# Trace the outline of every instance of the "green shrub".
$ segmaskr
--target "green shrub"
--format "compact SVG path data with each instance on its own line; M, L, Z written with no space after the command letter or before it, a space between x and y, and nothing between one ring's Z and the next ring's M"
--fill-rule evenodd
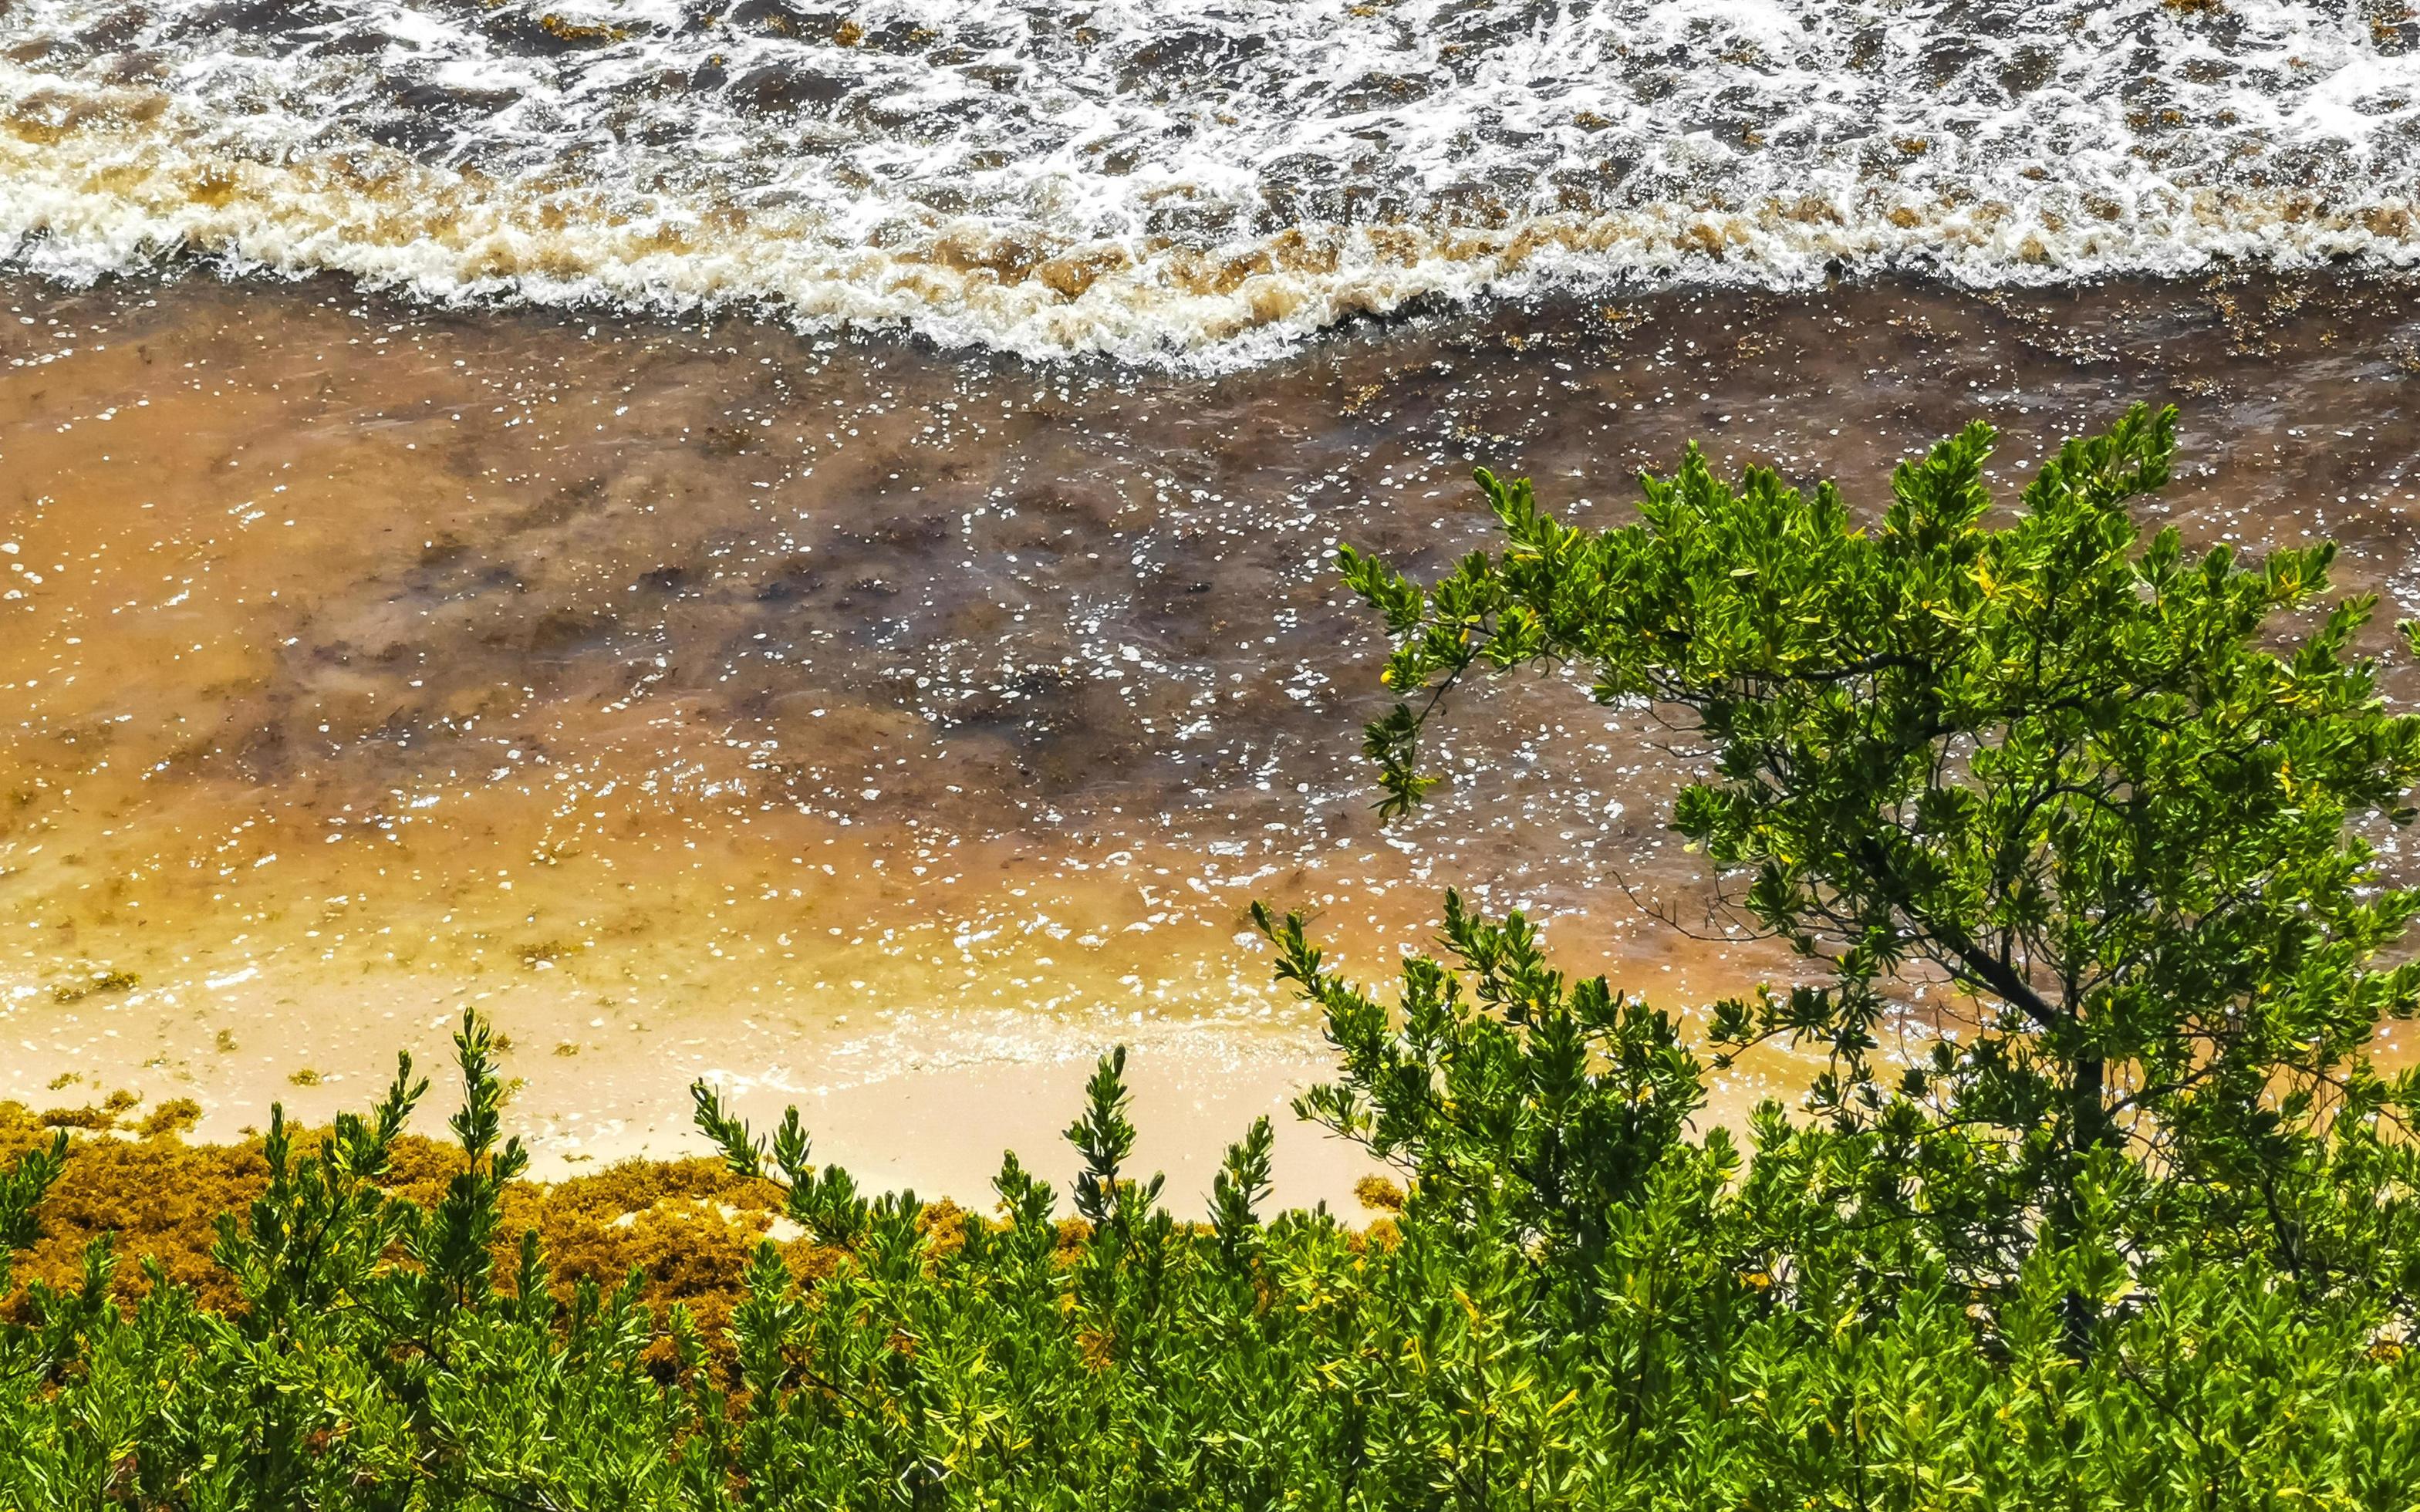
M1811 965L1811 984L1715 1005L1712 1037L1727 1054L1772 1037L1821 1043L1833 1056L1815 1111L1887 1138L1904 1173L1892 1205L1937 1215L1936 1236L1975 1276L2007 1276L2043 1238L2071 1237L2095 1153L2123 1151L2161 1190L2129 1197L2144 1244L2190 1238L2207 1253L2257 1251L2297 1276L2361 1271L2377 1256L2304 1201L2331 1128L2351 1134L2412 1109L2420 1080L2379 1078L2366 1057L2381 1017L2420 1012L2420 963L2380 964L2420 908L2420 890L2383 885L2367 829L2411 822L2407 793L2420 774L2420 716L2390 714L2376 693L2374 663L2348 652L2374 600L2338 602L2289 647L2276 619L2325 595L2332 544L2242 563L2226 545L2191 558L2172 527L2143 543L2127 504L2168 476L2175 414L2137 406L2105 435L2066 444L1997 528L1982 475L1993 433L1979 422L1896 470L1889 505L1869 527L1827 483L1807 495L1757 468L1732 488L1692 447L1673 478L1646 477L1640 522L1593 534L1562 526L1539 509L1527 484L1480 477L1508 538L1502 555L1474 554L1428 589L1346 548L1346 578L1384 614L1398 644L1384 681L1408 698L1367 731L1392 812L1415 806L1434 780L1418 771L1419 738L1441 694L1475 668L1587 664L1600 702L1641 698L1701 740L1713 772L1678 794L1672 827L1709 859L1734 924L1786 943ZM1874 1059L1884 1024L1922 1037L1946 987L1953 1027L1909 1065Z

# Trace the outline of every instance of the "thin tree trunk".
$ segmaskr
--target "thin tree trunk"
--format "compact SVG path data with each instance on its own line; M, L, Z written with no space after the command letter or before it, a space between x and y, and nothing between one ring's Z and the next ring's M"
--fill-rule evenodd
M2108 1144L2114 1135L2104 1100L2105 1065L2100 1057L2077 1060L2070 1098L2068 1146L2054 1238L2056 1242L2071 1244L2079 1238L2082 1225L2081 1186L2086 1161L2091 1153ZM2070 1357L2081 1363L2088 1360L2093 1328L2098 1319L2098 1302L2071 1289L2063 1301L2065 1348Z

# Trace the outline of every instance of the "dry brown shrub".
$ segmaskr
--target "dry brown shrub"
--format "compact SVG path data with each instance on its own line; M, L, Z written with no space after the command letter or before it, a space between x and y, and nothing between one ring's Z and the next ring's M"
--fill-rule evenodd
M739 1177L713 1159L634 1160L554 1182L517 1181L505 1193L497 1276L509 1288L520 1233L535 1228L552 1268L553 1290L567 1304L582 1280L610 1290L637 1270L643 1301L659 1314L676 1302L689 1306L703 1336L728 1366L727 1322L743 1295L744 1266L781 1213L781 1190L768 1181ZM207 1309L233 1310L241 1301L211 1257L217 1214L243 1212L267 1185L268 1169L258 1136L228 1145L189 1144L178 1137L200 1111L188 1099L172 1099L144 1119L141 1140L104 1133L76 1140L64 1173L39 1210L45 1236L17 1262L17 1278L67 1288L79 1283L86 1243L104 1231L116 1235L118 1295L131 1305L149 1288L139 1259L155 1258L170 1281L189 1287ZM452 1144L408 1134L396 1143L388 1185L395 1194L431 1208L462 1164ZM0 1100L0 1163L48 1139L58 1111L37 1114L18 1103ZM939 1255L954 1253L983 1216L945 1200L925 1207L919 1223ZM842 1253L797 1237L780 1244L792 1273L807 1287L832 1274ZM1057 1224L1057 1257L1071 1264L1093 1236L1090 1224L1071 1217ZM297 1156L316 1153L325 1130L292 1129ZM1393 1243L1394 1224L1382 1217L1366 1231L1368 1243ZM96 1125L68 1125L109 1130L116 1120L95 1108ZM0 1310L23 1317L23 1290ZM658 1363L669 1369L668 1344L659 1340Z
M38 1116L46 1127L104 1131L113 1129L116 1123L116 1116L104 1109L87 1104L80 1107L61 1107L46 1110Z
M780 1190L768 1182L737 1177L715 1160L627 1161L600 1172L551 1183L516 1182L505 1194L498 1278L508 1286L520 1232L535 1227L551 1265L557 1297L567 1303L582 1279L611 1290L637 1269L644 1301L659 1311L676 1301L690 1305L706 1338L720 1349L732 1307L741 1299L744 1264L780 1210ZM82 1138L40 1211L45 1236L17 1263L17 1278L67 1287L79 1282L86 1243L104 1231L116 1235L118 1293L131 1303L149 1289L138 1259L156 1258L171 1281L190 1287L203 1306L223 1311L240 1304L235 1288L211 1259L217 1214L242 1213L266 1186L268 1171L259 1138L232 1145L189 1145L175 1137L199 1110L178 1099L146 1119L147 1139ZM388 1185L394 1194L433 1207L462 1162L453 1145L409 1134L396 1143ZM47 1138L52 1115L0 1101L0 1162ZM782 1246L794 1272L809 1283L830 1273L838 1256L798 1239ZM325 1131L297 1129L292 1133L297 1155L314 1152ZM957 1210L942 1204L926 1220L934 1227L958 1223ZM22 1293L8 1303L12 1316L23 1316Z
M1055 1250L1061 1261L1068 1261L1079 1255L1092 1239L1094 1232L1091 1223L1079 1217L1069 1217L1060 1221L1057 1225Z
M1354 1187L1355 1195L1363 1207L1373 1209L1390 1212L1400 1212L1405 1204L1406 1194L1401 1187L1386 1177L1373 1174L1360 1178Z
M1347 1246L1353 1253L1363 1254L1373 1250L1384 1252L1393 1250L1401 1241L1401 1233L1396 1220L1390 1217L1380 1217L1358 1232L1347 1232Z
M714 1161L630 1161L557 1183L515 1182L505 1198L501 1275L509 1275L522 1229L537 1228L566 1302L582 1279L614 1288L636 1264L650 1305L687 1301L713 1339L740 1293L740 1270L779 1208L779 1190L764 1180L743 1180ZM241 1214L270 1179L259 1139L237 1145L189 1145L174 1137L199 1110L181 1100L160 1107L146 1123L147 1140L79 1140L40 1213L44 1238L17 1262L17 1277L66 1287L82 1275L85 1246L101 1234L117 1234L119 1292L132 1302L148 1289L137 1258L153 1258L204 1305L225 1310L240 1301L210 1256L219 1212ZM463 1160L455 1146L411 1133L397 1141L389 1183L396 1195L434 1206ZM47 1139L55 1113L32 1113L19 1103L0 1103L0 1162ZM788 1250L809 1276L831 1270L799 1242ZM294 1130L297 1153L316 1150L320 1130Z
M39 1210L45 1236L17 1264L17 1277L69 1287L81 1279L83 1252L90 1239L107 1231L117 1235L117 1289L131 1301L148 1289L137 1257L156 1257L170 1280L190 1286L204 1305L225 1308L239 1299L210 1258L215 1217L221 1210L241 1210L266 1183L266 1168L257 1142L236 1146L188 1146L172 1139L137 1141L91 1137L76 1142L68 1164ZM10 1160L42 1137L49 1114L36 1115L15 1103L0 1103L0 1161ZM8 1304L21 1310L22 1297Z
M198 1103L193 1099L180 1098L163 1102L145 1117L140 1126L140 1132L146 1138L156 1139L181 1135L190 1130L198 1120L202 1111Z

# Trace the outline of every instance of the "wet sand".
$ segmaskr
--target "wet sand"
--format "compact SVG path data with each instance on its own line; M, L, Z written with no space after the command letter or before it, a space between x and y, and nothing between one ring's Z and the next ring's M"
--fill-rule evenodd
M1425 942L1444 885L1544 916L1562 958L1680 1008L1790 970L1767 950L1682 937L1640 911L1696 906L1699 869L1659 828L1680 764L1627 712L1530 680L1465 701L1441 753L1456 779L1419 819L1382 829L1357 753L1382 645L1326 565L1343 538L1432 572L1489 538L1466 469L1526 473L1573 519L1622 519L1633 475L1699 437L1725 468L1760 460L1872 504L1898 457L1982 413L2004 426L2001 477L2136 397L2183 404L2186 464L2156 507L2196 544L2342 540L2341 585L2420 612L2420 293L2411 282L2230 280L1973 296L1914 284L1518 307L1372 323L1252 371L1202 379L943 354L903 342L805 337L739 319L680 326L533 311L420 309L328 283L225 285L202 276L78 290L0 282L0 1096L52 1106L119 1087L201 1101L206 1137L262 1122L273 1099L312 1118L373 1095L398 1047L434 1060L466 1004L511 1036L518 1116L547 1168L690 1148L684 1085L711 1075L758 1115L799 1100L824 1157L926 1192L975 1192L1007 1144L1052 1169L1092 1054L1133 1044L1145 1149L1180 1192L1205 1187L1220 1144L1325 1068L1315 1021L1272 987L1243 914L1252 897L1304 910L1359 972ZM1281 1196L1338 1196L1357 1166L1281 1115ZM1721 1086L1717 1116L1795 1079L1777 1057Z

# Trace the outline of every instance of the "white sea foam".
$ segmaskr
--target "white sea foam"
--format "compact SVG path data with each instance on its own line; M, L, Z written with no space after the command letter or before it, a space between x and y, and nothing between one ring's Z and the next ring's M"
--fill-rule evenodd
M1909 266L1978 285L2349 257L2397 268L2420 262L2420 21L2374 7L2143 0L1872 6L1850 0L1403 0L1398 5L1312 1L877 0L844 9L699 0L18 0L0 13L0 229L20 263L69 277L198 255L253 271L345 273L429 297L617 302L655 309L759 303L802 323L907 327L947 344L1213 365L1255 360L1347 317L1419 300L1694 279L1787 286L1842 272Z

